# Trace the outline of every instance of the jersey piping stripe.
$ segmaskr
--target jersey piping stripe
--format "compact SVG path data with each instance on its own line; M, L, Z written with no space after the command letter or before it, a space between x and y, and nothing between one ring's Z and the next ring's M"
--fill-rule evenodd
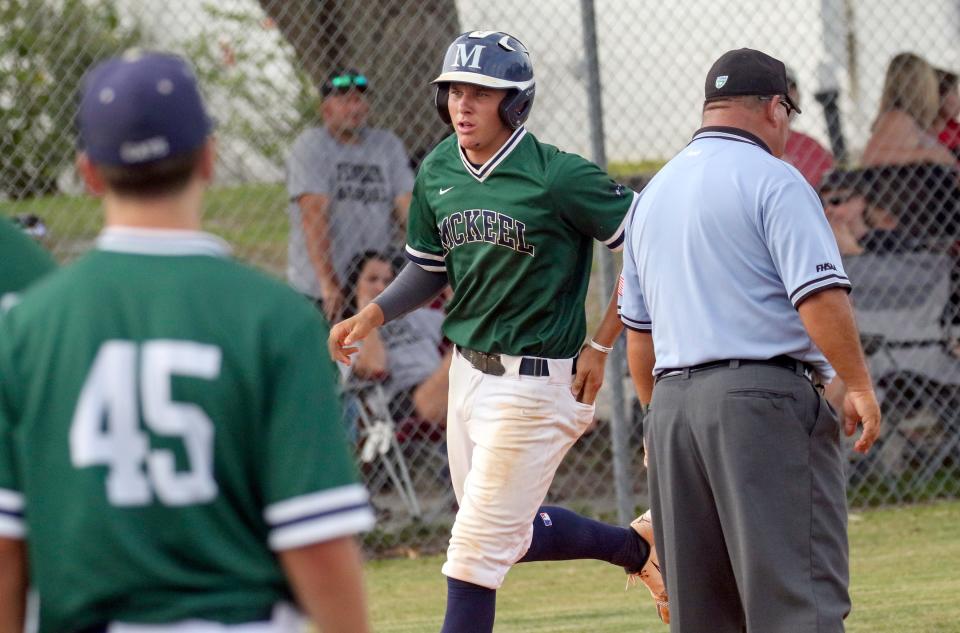
M613 252L618 252L622 250L625 239L625 230L630 218L638 204L640 197L638 193L634 192L631 204L620 225L609 239L602 243Z
M768 145L761 139L748 131L733 127L725 126L708 126L698 130L691 139L691 143L702 138L710 138L735 141L755 145L772 154Z
M794 307L798 307L802 302L814 294L835 287L844 288L849 292L852 287L850 281L836 280L830 280L811 286L802 293L790 299Z
M344 512L306 522L299 522L284 528L273 530L268 537L268 543L272 550L283 550L352 535L370 530L375 522L373 514L369 506L348 512Z
M417 250L412 248L408 243L405 248L408 253L416 257L428 260L432 260L440 263L444 263L444 257L440 255L436 255L429 253Z
M744 139L726 135L713 135L705 134L697 137L693 140L708 139L716 139L727 140L758 146L757 143Z
M301 518L315 515L319 513L352 507L369 501L368 491L360 484L349 484L344 486L287 499L267 506L264 511L264 517L267 523L272 526L286 524Z
M0 512L21 514L24 507L24 499L22 494L12 490L0 488Z
M796 296L803 291L803 295L807 294L806 289L811 286L832 280L839 280L836 282L830 282L848 286L851 286L849 279L845 276L837 274L830 274L806 282L795 289L789 296L790 300L796 305Z
M652 331L652 321L643 321L632 319L621 313L620 318L625 326L636 331Z
M97 240L97 249L105 251L134 254L162 256L186 256L199 255L225 257L230 255L230 247L225 241L209 233L193 231L146 229L137 229L126 227L109 227L102 232Z
M317 512L313 514L305 516L279 523L273 524L274 529L279 530L293 525L326 517L345 512L349 512L370 507L366 501L349 506L336 508L328 510Z
M25 536L26 532L25 525L22 519L0 513L0 537L14 538L19 539Z
M474 167L467 158L464 149L458 143L457 146L463 164L468 173L480 182L484 182L485 180L492 172L512 151L519 143L525 135L527 130L521 125L508 139L500 149L485 163L478 168Z
M445 273L446 271L445 263L442 259L438 261L432 258L428 259L417 255L414 255L409 247L406 248L405 254L408 259L428 272Z
M22 519L23 517L22 512L12 511L8 510L0 509L0 516L16 518L17 519Z

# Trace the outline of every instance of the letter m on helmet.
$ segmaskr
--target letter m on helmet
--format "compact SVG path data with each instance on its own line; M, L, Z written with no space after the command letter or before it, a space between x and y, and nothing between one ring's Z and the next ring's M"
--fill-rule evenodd
M482 51L485 47L484 45L476 45L468 52L466 43L456 43L456 54L453 62L450 66L455 67L460 67L465 66L476 69L480 69L480 58Z

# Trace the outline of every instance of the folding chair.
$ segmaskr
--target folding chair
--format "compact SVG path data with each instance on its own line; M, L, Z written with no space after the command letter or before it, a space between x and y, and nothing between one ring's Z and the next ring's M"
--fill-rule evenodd
M413 519L422 519L422 512L403 452L397 437L397 424L390 412L387 397L380 382L360 382L353 379L347 379L344 386L345 393L353 397L356 407L357 438L360 449L360 461L365 464L380 464L393 488Z
M951 292L950 273L954 261L947 254L927 251L868 253L844 259L844 267L853 284L853 301L870 369L877 385L885 420L880 439L872 452L850 471L851 483L858 478L878 473L891 490L922 492L951 456L960 453L960 429L957 422L956 398L948 393L960 393L960 362L946 351L947 331L940 319Z

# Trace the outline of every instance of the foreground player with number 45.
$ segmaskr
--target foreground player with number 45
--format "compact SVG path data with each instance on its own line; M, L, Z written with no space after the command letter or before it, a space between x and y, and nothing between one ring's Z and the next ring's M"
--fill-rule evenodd
M638 197L587 160L538 141L523 128L534 99L534 76L529 54L521 42L502 32L476 32L461 34L449 47L436 86L436 104L441 119L455 129L424 161L415 182L408 223L407 256L412 262L372 304L330 330L331 355L347 364L357 342L375 328L428 302L449 282L453 292L443 330L456 347L451 366L447 434L450 475L459 505L443 570L449 581L444 633L489 633L493 629L496 592L513 563L547 560L598 559L621 566L650 587L664 620L668 619L666 596L652 547L650 522L635 520L634 529L603 524L561 508L541 506L562 458L593 420L595 395L602 381L606 354L621 329L613 300L592 342L583 346L586 330L584 308L594 239L617 251L622 243L626 216Z
M81 150L77 165L91 192L103 196L106 224L94 251L33 287L0 321L0 631L21 631L27 582L39 593L39 632L93 631L278 633L303 630L301 608L327 633L367 633L359 549L353 535L373 525L366 490L358 483L340 420L335 378L324 347L325 326L315 309L293 290L229 259L226 243L199 230L203 194L211 180L215 156L210 124L189 65L176 56L132 51L96 66L85 79L78 119Z

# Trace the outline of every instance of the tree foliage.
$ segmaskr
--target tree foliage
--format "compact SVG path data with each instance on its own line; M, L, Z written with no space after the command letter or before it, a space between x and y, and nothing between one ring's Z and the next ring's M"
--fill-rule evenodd
M58 177L72 160L75 149L74 118L79 84L86 70L97 61L132 45L139 40L139 28L122 21L112 0L0 0L0 191L8 197L18 199L47 194L56 191Z

